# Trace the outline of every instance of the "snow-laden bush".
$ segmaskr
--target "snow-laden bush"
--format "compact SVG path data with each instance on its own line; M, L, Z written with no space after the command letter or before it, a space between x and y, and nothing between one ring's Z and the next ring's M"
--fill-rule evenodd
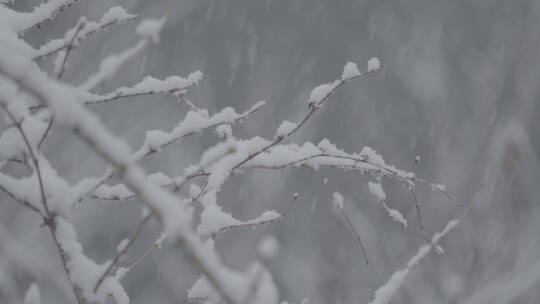
M86 38L115 24L120 24L138 17L119 7L111 7L99 20L91 21L83 17L61 37L34 48L21 38L23 34L58 16L60 12L73 4L76 0L51 0L28 12L15 12L9 3L0 6L0 105L5 113L4 128L0 135L0 169L10 162L28 169L29 174L17 175L3 169L0 173L0 189L42 221L42 226L49 230L77 303L129 303L129 298L121 284L122 278L154 248L160 248L164 240L182 250L201 275L187 294L190 303L278 303L282 300L267 265L277 256L279 246L276 239L270 236L261 240L255 260L245 269L233 269L222 262L214 246L214 239L233 228L253 227L278 221L285 215L271 209L250 220L243 221L224 211L219 203L220 188L229 177L251 169L319 168L326 167L372 176L375 181L369 183L369 190L393 220L408 230L411 226L402 214L386 204L386 196L380 184L380 178L390 178L403 185L412 195L420 228L422 224L420 207L414 191L415 184L425 184L459 203L442 186L429 183L404 170L388 164L371 148L365 147L358 153L345 152L326 139L316 144L307 142L301 144L287 143L288 139L329 102L329 97L342 86L380 70L381 64L377 58L368 59L363 73L355 63L349 62L344 65L343 73L336 80L315 87L306 102L304 116L297 122L282 121L272 139L257 137L242 139L235 137L230 126L248 119L265 105L262 101L240 111L227 107L215 113L200 108L185 98L186 92L203 80L203 72L196 71L185 77L175 76L159 79L148 76L133 85L119 88L107 94L96 94L95 88L112 78L130 58L159 42L160 34L165 18L140 20L135 32L139 42L122 52L103 59L97 72L78 85L62 78L68 66L69 56ZM116 256L101 265L86 256L70 218L82 201L90 198L119 201L137 199L143 202L140 223L132 236L118 244ZM141 147L134 151L104 125L92 110L94 104L112 102L135 96L150 96L169 93L190 106L190 110L171 130L149 130ZM69 130L110 165L101 176L90 176L70 185L53 167L40 149L55 124ZM146 174L139 164L144 158L184 139L208 131L216 131L222 139L202 154L199 162L186 168L182 176L167 176L162 173ZM403 270L397 271L386 284L377 290L372 303L387 303L401 284L411 268L432 249L442 254L438 241L459 223L459 219L449 222L441 232L428 239ZM162 225L162 235L145 254L130 265L122 265L122 260L151 218ZM344 210L344 197L337 192L333 194L334 203L363 247L360 236ZM24 303L40 303L40 288L33 283L24 297ZM40 68L40 60L55 55L53 70L49 71ZM122 184L112 184L113 177L121 180Z

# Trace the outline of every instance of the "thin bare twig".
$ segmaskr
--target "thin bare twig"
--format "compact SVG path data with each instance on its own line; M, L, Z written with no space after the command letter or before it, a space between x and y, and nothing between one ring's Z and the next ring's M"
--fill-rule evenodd
M342 215L345 219L347 223L349 228L351 229L353 233L355 238L359 244L361 248L365 262L366 266L370 265L369 264L369 263L366 250L360 237L359 234L352 223L348 216L342 208L340 208L341 213Z
M420 157L418 156L416 156L415 159L414 159L403 165L398 168L401 170L403 170L419 162L420 161Z
M419 224L421 230L425 229L424 228L423 222L421 214L420 204L418 199L416 193L412 187L407 187L407 189L410 193L413 199L414 204L417 215L418 220Z
M68 57L71 51L74 47L73 46L75 40L79 32L85 27L86 23L85 21L79 21L79 23L68 45L64 55L63 60L61 64L59 72L58 71L57 79L61 79L62 76L65 71L65 69Z
M27 201L19 198L14 194L6 188L4 186L0 185L0 190L1 190L7 194L16 202L24 207L29 209L37 214L45 221L46 217L41 211L40 209L31 204Z
M51 113L51 117L50 118L46 129L37 146L38 151L39 150L44 142L50 131L54 122L54 115L53 117Z
M127 269L130 270L140 263L141 262L153 251L153 249L158 247L158 243L157 241L153 243L151 247L150 247L144 252L142 256L141 256L128 266Z
M112 270L120 260L124 256L125 256L130 248L135 242L138 238L142 232L145 226L148 221L152 216L151 212L150 214L144 217L138 225L135 232L131 237L125 247L120 250L109 265L103 274L99 278L94 287L94 293L96 293L106 277L107 277Z

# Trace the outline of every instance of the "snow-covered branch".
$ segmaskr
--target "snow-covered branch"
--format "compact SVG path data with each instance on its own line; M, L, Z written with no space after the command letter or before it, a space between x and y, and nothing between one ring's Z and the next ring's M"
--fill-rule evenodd
M85 16L81 18L75 27L66 32L63 38L54 39L41 46L36 50L33 59L41 59L64 49L77 47L81 42L93 34L110 26L115 24L122 23L137 17L137 15L129 14L121 7L116 6L111 8L105 13L103 15L99 21L94 22L88 21Z
M14 27L17 32L23 32L27 30L32 28L37 27L44 22L52 19L60 12L74 4L77 0L50 0L45 2L34 8L33 12L27 13L19 13L17 17L13 23Z
M234 269L223 263L214 243L220 234L240 228L253 228L279 221L289 214L298 197L294 194L292 204L283 212L264 210L247 221L228 212L220 200L220 192L230 178L250 170L264 169L281 170L299 168L331 168L369 176L377 181L368 183L369 190L393 220L408 228L408 222L398 210L388 207L380 181L389 178L401 184L412 194L421 228L420 206L414 188L418 184L423 184L461 204L444 186L431 183L400 167L389 165L373 148L365 147L358 152L345 152L326 139L314 144L308 141L302 144L287 143L325 104L336 91L348 82L379 70L382 65L376 57L368 60L363 73L353 62L346 62L338 79L315 87L307 98L303 115L296 121L283 121L277 125L273 137L238 138L233 132L232 125L241 123L264 105L262 101L241 112L227 106L213 114L185 99L188 90L201 82L204 74L198 70L184 77L174 75L162 79L146 76L134 85L112 89L110 93L99 94L94 91L101 84L112 79L129 60L141 53L152 43L158 43L166 18L142 20L134 32L140 37L131 46L103 59L97 70L77 86L62 80L70 52L91 35L112 25L136 18L120 7L111 8L97 21L89 21L84 16L60 38L49 41L36 49L22 39L24 32L54 18L60 12L78 0L50 0L27 13L13 11L10 6L0 5L0 82L0 105L8 121L0 135L0 189L21 206L32 211L49 231L77 304L128 304L130 300L121 283L123 277L164 242L180 249L200 273L200 277L188 291L188 298L211 303L248 304L276 304L280 301L276 285L268 267L277 254L279 242L273 237L263 238L259 244L255 260L243 269ZM136 96L149 96L169 93L185 101L190 107L183 118L169 130L147 130L142 145L134 151L99 119L91 105L122 100ZM99 264L86 255L71 216L86 198L106 200L124 200L139 199L142 203L142 215L127 238L119 242L115 252L108 261ZM55 169L46 149L41 148L58 126L64 127L106 162L106 170L100 177L83 176L78 182L72 182ZM161 152L165 148L186 138L213 129L221 138L200 154L200 158L181 172L147 174L141 163L147 156ZM438 242L459 223L460 219L451 222L423 246L403 270L396 272L389 282L376 291L373 303L387 303L413 267L434 248L441 252ZM129 266L122 265L122 258L129 254L151 218L160 223L161 237ZM353 221L344 210L344 197L336 192L333 197L335 206L340 210L361 246L367 263L367 254ZM40 291L36 284L26 289L25 303L40 302ZM36 61L57 53L54 71L48 71ZM16 169L24 169L24 173L10 170L14 161ZM107 185L114 176L116 185Z
M47 77L41 73L29 58L0 49L0 74L8 80L19 85L24 90L31 94L49 106L54 112L59 122L69 127L93 149L114 166L118 174L126 183L158 216L163 225L164 232L181 247L228 303L240 303L236 295L231 293L230 281L227 276L230 271L220 261L215 253L207 250L202 240L192 232L190 227L191 217L189 210L183 206L168 192L148 181L142 169L131 161L131 154L128 147L118 138L110 133L95 116L83 108L80 102L80 98L75 91Z
M419 248L416 255L409 260L405 268L395 272L391 277L387 283L378 288L375 292L374 298L369 304L388 304L393 296L402 285L413 267L417 265L422 259L424 259L433 248L437 248L439 241L457 226L461 222L461 218L455 220L449 221L443 229L439 232L434 234L429 245L427 244Z

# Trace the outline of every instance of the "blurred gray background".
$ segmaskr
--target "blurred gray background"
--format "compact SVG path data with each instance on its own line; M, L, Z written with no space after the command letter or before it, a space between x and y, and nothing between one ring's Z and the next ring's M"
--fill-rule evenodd
M467 1L264 0L176 1L106 0L79 2L56 19L24 36L34 47L61 35L83 15L94 21L111 6L120 5L144 18L167 16L160 44L149 47L144 55L137 56L111 81L97 89L106 93L117 87L132 85L145 75L161 78L174 74L183 76L200 69L206 76L200 85L189 91L188 98L213 112L230 105L241 111L260 100L268 101L265 107L233 130L237 137L272 136L282 120L297 121L306 112L306 101L313 87L339 77L346 61L355 61L362 67L369 58L377 56L384 66L381 71L345 85L290 141L300 143L327 138L348 152L359 152L366 144L381 153L387 162L401 167L419 155L422 161L408 169L426 180L445 184L449 192L467 204L476 193L475 204L463 223L443 241L444 255L431 254L415 268L391 303L538 303L540 275L540 170L539 157L540 1L471 0ZM249 170L225 183L218 203L239 219L250 219L269 209L286 210L295 191L301 195L289 216L277 223L255 229L230 231L217 239L217 247L227 264L242 270L255 258L256 240L271 233L277 237L281 245L279 257L270 266L283 299L296 302L308 297L313 304L368 303L377 287L384 284L425 242L390 219L368 192L367 182L371 178L330 170L297 169L277 171ZM38 280L46 304L73 302L48 231L40 227L38 219L0 193L0 301L20 299L31 282ZM182 303L197 275L179 251L167 247L153 252L123 280L133 303ZM139 202L112 203L88 200L72 212L79 237L88 255L99 263L114 257L116 244L133 233L141 215ZM134 149L142 143L146 129L171 129L189 108L170 96L137 98L91 107L116 134L126 138ZM138 43L134 31L139 19L95 35L73 52L64 79L76 85L98 69L101 58ZM102 174L105 164L82 143L59 126L43 147L55 168L72 183L84 177ZM198 162L201 153L218 140L213 132L178 143L142 162L149 172L163 172L171 176L181 175L185 166ZM426 228L422 233L429 237L465 210L441 195L420 184L417 188ZM415 230L419 230L412 197L397 181L383 180L390 206L401 211ZM371 264L366 268L358 245L330 201L334 190L344 194L346 210L365 243ZM151 222L123 264L130 264L160 235L159 224ZM15 1L16 9L27 10L38 1ZM45 60L42 65L49 71L53 60Z

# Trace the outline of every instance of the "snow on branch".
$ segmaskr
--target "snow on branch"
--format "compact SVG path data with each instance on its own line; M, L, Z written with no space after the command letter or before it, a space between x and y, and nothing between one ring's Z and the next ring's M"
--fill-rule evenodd
M123 87L102 96L88 92L111 78L128 60L142 51L150 42L157 43L166 18L143 20L135 30L142 38L135 46L105 58L96 74L90 76L77 88L48 77L34 61L57 52L58 80L64 70L69 52L92 34L113 24L136 18L119 7L110 8L99 21L91 22L84 17L61 38L50 41L36 50L20 39L19 35L51 18L78 0L50 0L28 13L20 13L0 6L0 39L5 42L0 47L0 102L15 126L0 133L0 168L5 160L30 158L32 162L27 164L31 174L17 178L0 172L0 189L40 216L50 231L78 303L105 303L110 295L117 304L127 304L130 300L119 282L129 269L145 257L147 253L128 268L118 267L119 262L141 233L146 222L153 216L161 223L164 236L182 250L201 273L201 277L189 291L189 297L238 304L251 303L262 304L278 302L277 289L266 266L277 255L277 240L270 238L261 243L257 260L246 270L236 271L223 264L214 247L214 237L233 228L254 227L278 221L287 215L293 204L283 214L270 210L251 220L238 220L218 205L218 193L227 178L250 168L280 169L302 167L328 167L354 171L379 178L387 176L398 180L411 190L417 181L450 196L443 186L426 182L413 174L387 164L375 150L365 146L359 153L346 153L325 140L316 145L309 142L301 145L283 143L306 123L338 88L354 79L379 70L381 65L377 58L370 59L363 73L354 62L346 62L340 78L314 88L307 101L307 113L297 122L282 121L271 140L258 137L242 140L233 137L230 125L243 120L265 104L260 102L241 114L228 107L212 115L194 106L171 131L149 130L140 149L133 153L127 144L111 133L85 105L97 104L134 96L165 94L184 95L187 89L198 84L204 75L198 71L184 78L175 75L162 80L148 76L132 87ZM121 242L113 259L100 265L86 256L69 219L70 208L87 196L103 199L122 200L138 197L143 201L146 212L131 238ZM84 179L72 186L59 175L38 149L52 124L52 118L68 128L111 165L103 176ZM226 139L204 152L198 164L186 168L183 176L171 178L159 172L148 175L138 163L145 157L187 137L217 127ZM460 221L451 222L412 258L405 269L397 272L386 285L376 291L374 303L387 303L413 267ZM370 183L369 188L390 215L406 227L407 223L398 211L386 206L384 193L380 184ZM188 197L178 198L170 192L180 189L195 177L205 177L205 183L202 187L192 182ZM334 203L340 209L361 245L367 262L367 256L359 237L344 210L342 195L334 193ZM31 286L24 302L39 301L39 291ZM200 203L201 209L198 226L193 223L196 203ZM104 185L115 173L122 183L115 186ZM151 248L161 246L161 237ZM33 107L28 108L27 101L32 102ZM46 111L31 111L45 107Z
M308 103L311 107L320 107L325 100L336 91L337 87L338 88L347 82L364 75L377 71L380 67L380 61L376 58L371 58L368 63L367 71L362 73L359 71L357 66L355 63L349 62L345 65L341 78L329 83L323 84L318 86L313 89L310 95Z
M143 39L134 46L125 50L118 54L109 55L103 59L99 67L99 71L94 74L90 75L87 80L78 86L81 90L89 91L96 87L102 83L112 78L123 65L130 59L136 55L144 49L148 44L147 40Z
M157 19L146 19L142 21L136 29L136 33L144 38L152 40L155 44L159 42L159 35L162 28L165 23L166 19L164 16L163 18Z
M41 304L41 293L38 285L34 283L32 283L26 292L26 293L24 297L23 304Z
M197 230L198 234L205 238L218 236L217 235L232 229L242 227L254 227L270 223L281 219L282 215L273 210L266 211L258 217L247 221L240 221L228 213L224 212L217 204L213 204L213 205L205 207L201 215L201 223Z
M208 116L207 112L195 111L191 111L186 115L185 119L180 122L168 133L160 130L148 131L143 144L131 157L133 162L139 162L145 157L153 153L161 151L166 146L179 141L191 135L197 134L224 124L233 124L242 121L261 108L265 103L261 100L243 113L237 113L231 108L226 108L212 116ZM129 190L125 185L121 184L110 186L102 184L112 176L112 171L101 178L96 180L98 184L89 196L95 199L119 201L130 200L135 198L135 194ZM156 177L154 181L163 187L180 187L189 178L189 174L196 173L204 168L207 164L201 164L192 172L183 177L173 179L166 177L167 182L163 182L164 178L162 174L158 177L155 175L148 176L151 180ZM188 170L193 170L193 167Z
M118 54L111 55L103 59L98 72L89 76L87 80L78 87L85 91L89 91L106 81L112 78L125 63L144 49L149 44L149 40L155 43L159 42L159 33L166 19L162 18L163 19L146 19L142 21L136 29L136 33L143 37L135 46L134 46L125 50ZM155 91L158 83L155 81L148 80Z
M278 129L274 140L268 142L261 146L255 151L251 151L251 153L236 165L233 169L237 169L254 158L272 148L288 138L292 135L299 129L321 108L324 101L330 96L340 87L351 80L368 74L375 71L373 69L363 73L359 72L356 64L348 62L345 66L341 78L331 83L327 84L321 85L313 89L313 90L308 101L309 112L297 123L287 122L283 122Z
M28 153L28 149L17 128L13 127L5 130L4 132L0 133L0 161L4 161L16 157L24 158L24 155ZM30 144L35 149L43 135L47 127L46 123L26 113L20 119L19 125L24 131Z
M120 178L124 180L131 190L135 192L147 206L155 212L163 226L164 232L179 246L183 248L187 255L228 303L241 303L238 295L232 292L235 288L231 284L229 276L230 270L222 264L215 251L209 251L200 238L191 231L191 212L181 205L173 195L148 181L141 167L131 161L131 151L123 141L112 134L93 114L89 112L81 105L80 96L74 89L61 84L41 73L31 59L10 51L0 48L0 75L4 76L5 81L11 81L46 104L54 111L57 121L69 127L93 149L114 166Z
M133 156L134 160L138 161L149 154L159 151L164 147L170 144L178 141L190 135L202 132L202 131L225 124L231 124L244 119L259 109L265 104L261 101L252 106L250 109L242 113L237 113L233 108L229 107L223 109L211 117L206 110L190 111L186 114L185 118L180 122L169 132L165 132L160 130L147 131L143 145Z
M36 50L33 59L41 59L66 48L72 48L76 47L85 39L91 35L114 24L122 23L137 17L137 15L127 13L124 8L117 6L111 8L106 12L103 15L99 21L93 22L87 20L86 17L82 17L76 26L65 33L63 38L54 39L41 46ZM78 27L82 27L77 31Z
M106 264L102 265L97 264L86 256L80 243L78 242L75 230L72 225L61 217L56 217L56 223L55 240L57 241L62 251L65 256L66 264L69 270L70 281L77 287L80 294L78 296L94 303L103 303L110 294L118 304L129 304L129 298L119 281L121 277L114 279L107 280L106 288L103 288L97 293L93 291L94 283L107 266Z
M394 221L400 223L405 228L407 228L407 221L404 217L398 210L390 208L386 203L386 195L380 183L368 182L369 192L376 197L378 202L380 203L382 207Z
M270 169L278 169L300 167L309 167L315 169L322 167L332 167L341 169L358 171L362 174L367 174L375 176L389 176L397 179L401 181L406 185L413 185L416 176L413 173L401 170L385 163L382 157L369 147L364 147L360 153L348 153L336 148L329 140L325 139L315 146L312 142L307 142L300 146L296 144L289 144L277 145L271 148L267 149L266 153L261 153L244 163L242 167L248 167Z
M369 304L388 304L393 296L402 285L412 268L418 264L418 262L425 258L432 248L437 247L440 240L444 237L460 223L461 219L449 221L445 227L439 232L434 234L431 240L431 243L420 247L416 255L411 258L404 269L395 272L386 284L378 288L375 292L374 298Z
M85 104L96 104L113 101L118 99L130 97L146 95L169 94L184 94L185 90L198 84L198 83L202 78L204 74L197 70L196 72L192 73L186 78L178 76L170 76L163 80L157 79L150 76L146 77L140 82L131 87L123 87L104 95L93 95L84 101Z
M72 5L79 0L50 0L47 2L45 2L34 8L33 12L27 13L19 13L15 23L15 28L17 32L23 32L27 30L38 26L44 22L53 19L58 13Z

